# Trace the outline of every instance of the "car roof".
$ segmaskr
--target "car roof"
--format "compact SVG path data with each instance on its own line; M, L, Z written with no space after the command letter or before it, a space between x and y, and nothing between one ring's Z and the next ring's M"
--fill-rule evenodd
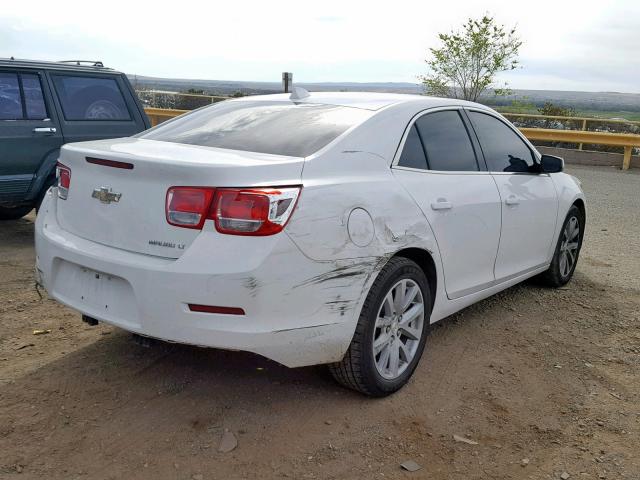
M81 60L61 61L44 61L21 59L16 59L12 58L0 58L0 68L27 68L53 70L81 71L85 72L122 73L110 68L103 66L102 62L98 61L85 61Z
M317 104L333 105L357 108L375 111L393 105L410 104L421 109L434 108L442 106L482 106L475 103L462 100L411 94L405 94L370 92L309 92L309 95L299 100L292 100L289 94L281 94L263 95L242 97L232 101L275 101Z

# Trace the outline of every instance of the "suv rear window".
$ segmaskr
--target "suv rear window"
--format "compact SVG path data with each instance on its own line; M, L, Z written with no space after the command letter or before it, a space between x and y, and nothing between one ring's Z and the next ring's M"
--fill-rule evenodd
M348 129L370 117L373 113L367 110L343 106L243 100L244 101L226 101L201 109L138 135L139 138L170 142L297 157L306 157L321 149Z
M131 118L121 91L115 78L89 77L73 75L52 75L53 81L61 103L64 116L67 121L77 121L81 120L100 121L110 120L115 121L131 120Z

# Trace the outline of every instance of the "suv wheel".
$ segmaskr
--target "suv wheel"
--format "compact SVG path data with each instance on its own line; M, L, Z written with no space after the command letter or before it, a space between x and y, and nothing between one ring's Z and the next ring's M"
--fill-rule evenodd
M33 208L33 206L20 206L18 207L0 207L0 220L14 220L19 219L23 217L29 213Z
M331 373L338 382L347 387L368 395L381 397L391 394L399 389L409 380L419 361L423 352L430 321L431 299L428 281L424 273L416 263L403 257L395 257L390 260L380 273L370 290L366 299L350 346L342 361L329 366Z

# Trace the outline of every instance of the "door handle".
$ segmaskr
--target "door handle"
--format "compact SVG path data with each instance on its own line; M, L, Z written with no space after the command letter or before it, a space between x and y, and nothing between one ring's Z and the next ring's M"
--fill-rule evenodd
M436 202L432 202L430 207L434 210L448 210L452 208L452 204L444 198L438 198Z
M56 133L58 130L54 127L37 127L33 129L33 133L40 134L47 134L51 135Z
M520 203L518 199L515 195L509 195L505 200L505 204L515 206L513 205L517 205Z

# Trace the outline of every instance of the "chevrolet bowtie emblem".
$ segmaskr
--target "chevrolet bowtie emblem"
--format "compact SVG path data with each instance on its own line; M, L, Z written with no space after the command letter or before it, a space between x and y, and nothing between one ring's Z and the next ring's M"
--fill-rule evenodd
M92 198L96 198L102 203L109 204L113 202L119 202L122 194L113 192L109 188L105 187L95 188L92 194Z

